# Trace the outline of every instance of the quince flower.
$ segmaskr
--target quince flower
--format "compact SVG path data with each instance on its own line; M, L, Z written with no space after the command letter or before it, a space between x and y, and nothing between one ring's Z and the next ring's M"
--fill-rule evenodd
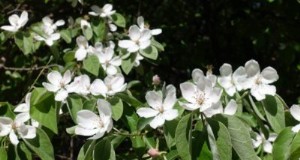
M245 83L247 80L247 76L246 71L244 67L240 67L232 73L232 67L230 64L224 63L220 68L219 70L221 75L218 78L218 83L224 88L226 92L229 96L233 96L237 91L240 91L245 88Z
M237 104L235 100L231 99L228 104L227 104L225 108L223 108L222 104L219 102L216 103L212 105L213 106L203 111L203 113L204 113L206 117L211 117L216 114L220 114L233 115L236 113L237 109Z
M102 67L106 72L109 75L113 75L117 73L117 67L121 65L122 62L121 57L117 56L114 56L114 50L112 48L108 47L106 48L104 48L103 51L98 54L97 54L100 64L101 62Z
M290 112L293 117L298 121L300 122L300 106L298 105L292 105L290 109ZM292 128L292 131L297 133L298 131L299 133L300 128L300 124L297 125Z
M186 102L180 102L180 103L185 109L189 110L193 110L200 109L200 113L211 107L215 103L217 103L220 99L222 92L222 90L218 88L213 87L211 81L206 78L201 78L199 79L198 79L196 84L195 84L191 82L185 82L180 84L180 88L182 93L183 98L188 101Z
M20 18L18 15L14 14L9 17L9 21L10 25L6 25L1 27L1 29L12 32L16 32L27 23L28 19L28 13L25 11L22 12Z
M66 87L67 91L70 93L74 92L75 93L83 95L88 95L90 92L91 85L90 81L90 77L86 75L81 75L76 77L75 77L73 82L71 83L67 86Z
M54 23L53 24L53 20L49 17L47 16L42 19L43 25L43 29L45 32L45 33L49 35L55 32L56 31L58 26L62 26L66 23L65 22L64 20L59 20Z
M175 119L178 115L178 110L174 109L173 108L173 107L177 100L176 97L176 90L174 86L169 84L166 88L166 95L164 100L162 95L158 92L152 91L147 92L146 97L145 97L147 102L150 106L152 108L146 107L142 107L137 110L137 114L141 117L147 118L154 117L152 121L151 119L150 126L155 129L160 126L164 124L166 120L169 121Z
M145 19L141 16L137 18L137 23L141 31L148 30L150 30L151 35L158 35L162 33L162 30L160 29L151 29L151 31L148 27L150 26L145 25L144 20Z
M88 13L91 15L94 16L106 17L109 17L115 13L115 10L112 10L113 6L110 4L106 4L102 7L104 8L100 8L99 6L94 5L91 7L92 11Z
M252 139L252 143L254 147L254 148L258 148L261 145L263 145L263 148L264 152L268 153L272 153L272 151L273 147L271 143L273 143L277 137L277 134L273 133L270 133L269 136L268 140L261 131L259 134L255 132L256 137L254 138L256 139Z
M27 93L25 99L25 103L20 104L14 109L14 113L15 112L25 113L29 115L27 116L30 117L29 110L30 112L30 103L31 93ZM37 120L31 119L31 125L35 127L38 127L39 126L39 122L35 121Z
M67 98L68 94L68 92L66 88L66 86L70 83L71 79L71 73L68 69L64 74L63 76L57 71L53 71L48 74L47 77L47 78L50 83L43 82L42 84L47 90L51 92L55 92L55 100L58 101L63 101Z
M92 48L93 47L89 46L87 39L83 36L80 36L76 38L76 43L77 41L78 48L75 53L75 58L78 60L76 61L81 61L85 59L88 53L92 52Z
M110 132L113 126L113 122L111 116L112 116L111 105L107 101L100 99L97 102L97 106L99 114L100 115L97 115L93 112L89 110L82 110L77 113L77 124L78 124L75 128L75 134L85 136L93 136L88 139L98 139L102 137L105 133L106 132Z
M246 61L245 68L247 75L248 82L246 87L251 89L250 91L252 96L253 96L259 101L265 99L266 96L264 95L270 95L274 96L276 93L276 87L272 85L268 85L278 80L279 77L275 69L271 67L269 67L265 68L261 73L260 71L260 67L256 60L251 60L247 62Z
M101 95L105 97L114 95L115 94L119 92L125 91L127 83L124 84L124 78L122 74L117 74L115 75L109 75L106 77L105 77L104 81L103 81L99 79L94 80L94 82L92 83L90 88L92 89L91 93L94 95Z
M21 138L28 139L32 139L36 137L36 128L32 126L28 125L26 125L23 123L29 120L29 114L23 113L19 113L21 114L16 115L15 120L10 119L12 118L6 117L0 117L0 137L8 135L10 140L13 145L17 145L19 143L18 136L18 134Z
M200 79L204 79L202 78L209 80L211 83L213 88L215 86L217 79L217 78L214 74L213 75L211 71L207 71L206 76L204 74L202 70L200 69L194 69L192 72L192 77L193 81L195 84L198 83L199 78Z
M134 25L129 28L129 34L130 40L120 40L118 44L119 46L119 47L127 49L128 52L130 53L139 51L140 49L144 49L151 45L150 37L151 39L151 34L149 30L146 30L140 31L139 27L135 25Z

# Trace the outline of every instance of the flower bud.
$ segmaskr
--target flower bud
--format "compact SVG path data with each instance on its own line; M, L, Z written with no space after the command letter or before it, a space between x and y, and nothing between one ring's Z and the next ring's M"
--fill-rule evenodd
M158 75L154 75L152 78L152 84L155 85L159 85L161 82L160 77Z
M148 150L148 155L152 157L152 158L156 158L156 157L160 156L160 153L158 149L152 148Z

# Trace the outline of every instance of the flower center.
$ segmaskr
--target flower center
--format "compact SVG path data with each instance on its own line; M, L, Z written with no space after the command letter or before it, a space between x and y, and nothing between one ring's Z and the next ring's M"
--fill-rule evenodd
M262 82L261 77L259 77L255 80L255 84L260 85L258 84L262 84Z
M161 113L165 112L164 111L164 110L163 106L159 106L161 107L158 107L158 111Z
M200 105L202 105L204 103L205 99L205 93L200 91L197 91L195 94L195 98L197 103Z

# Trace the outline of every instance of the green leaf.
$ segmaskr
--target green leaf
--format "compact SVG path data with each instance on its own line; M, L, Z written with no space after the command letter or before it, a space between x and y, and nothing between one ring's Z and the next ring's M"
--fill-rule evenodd
M126 138L126 136L122 135L116 135L111 141L112 146L113 144L113 148L117 148Z
M183 160L191 160L190 142L191 138L190 136L191 122L191 113L186 115L179 121L179 122L176 129L175 134L175 138L176 146L178 153Z
M151 41L151 45L157 48L158 51L164 51L164 46L160 43L153 39Z
M95 99L89 99L91 100L86 100L83 104L83 109L88 109L86 110L94 111L94 110L96 106L97 100Z
M87 57L83 62L83 69L84 69L88 72L96 76L98 76L99 72L100 64L98 57L95 55L91 55Z
M115 96L119 97L123 101L130 105L134 107L140 107L144 105L143 103L138 100L134 97L130 95L123 93L117 93Z
M5 148L1 147L0 150L0 159L3 160L7 160L8 158L7 153Z
M112 20L117 26L125 28L126 24L125 18L120 14L118 13L116 13L111 16L112 18Z
M250 96L252 95L249 95L249 99L252 107L254 111L259 118L264 121L266 121L263 115L257 107L257 106L253 100L254 99Z
M77 120L77 112L81 110L83 107L83 103L81 97L77 95L71 95L73 96L69 96L67 99L67 103L68 103L67 105L70 115L74 122L75 123L77 123L76 118Z
M153 119L153 117L149 118L140 118L138 121L137 127L139 131L142 131Z
M165 157L166 157L167 160L174 160L178 159L178 155L179 157L177 150L171 150L171 151L167 153Z
M31 104L30 111L30 116L37 121L42 125L49 129L55 133L59 132L58 131L57 126L57 111L56 102L55 102L53 93L47 92L48 91L44 88L35 88L32 92L30 103Z
M15 35L14 40L15 38L15 42L21 51L26 55L33 52L34 47L33 44L33 39L31 35L20 32L17 32Z
M93 30L99 41L103 41L106 35L107 29L106 25L103 19L96 19L98 20L93 20L91 26Z
M93 158L93 153L95 145L95 142L97 141L93 140L89 140L91 141L87 141L81 148L78 155L77 160L92 160Z
M225 125L224 125L220 122L212 120L210 120L208 121L209 125L207 125L208 136L210 144L211 150L213 153L213 159L230 160L232 159L232 147L230 135ZM215 149L215 154L214 152Z
M93 31L91 27L87 27L83 29L83 35L87 38L85 39L90 40L91 39L93 35Z
M285 119L284 108L284 104L277 97L273 96L266 96L266 99L263 100L262 103L264 107L268 121L270 124L272 128L276 133L280 133L285 127Z
M158 51L157 50L154 46L150 46L145 49L143 50L140 50L141 55L142 55L147 58L155 60L158 58Z
M170 149L172 149L170 148L176 144L175 137L176 128L178 124L179 121L175 119L176 120L168 121L165 122L163 130L164 130L164 135L168 148Z
M15 115L12 109L13 109L13 107L10 103L6 102L0 102L0 116L4 116L9 117L13 119L15 118Z
M26 159L32 159L32 156L31 152L24 143L25 142L20 142L17 146L17 154L19 155L17 155L21 160Z
M291 145L292 141L295 136L295 133L290 129L292 128L288 127L281 131L274 142L273 147L273 151L272 151L274 159L275 160L286 160L290 158L290 153Z
M300 157L300 132L298 132L294 138L291 144L291 151L290 149L291 154L290 159L299 159Z
M96 144L94 150L93 158L96 160L114 160L116 159L115 154L115 152L110 140L107 138L105 139L104 139Z
M72 34L70 30L69 29L65 29L60 31L60 36L61 34L62 40L63 38L66 43L71 43L72 41Z
M33 139L23 139L27 146L38 155L41 159L46 160L53 160L54 158L54 154L53 147L49 138L45 132L41 129L40 128L36 128L36 137Z
M213 159L212 154L209 147L208 143L208 135L206 130L203 131L195 130L192 133L193 138L192 145L192 155L193 159L197 159L196 158L200 160L205 159ZM197 123L199 123L198 121ZM202 123L201 121L200 123Z
M240 121L237 117L224 115L217 115L213 118L217 118L214 120L217 120L223 123L227 128L229 132L231 138L231 142L234 149L238 155L240 159L245 160L257 160L259 159L256 154L253 148L252 143L249 132L249 130L245 125L244 123Z
M116 121L120 119L123 113L123 103L121 99L119 98L111 98L113 99L109 99L109 101L112 107L112 118Z
M128 75L132 69L134 65L136 57L136 54L132 53L134 54L129 54L131 55L127 58L122 60L122 62L121 67L124 72L124 73Z

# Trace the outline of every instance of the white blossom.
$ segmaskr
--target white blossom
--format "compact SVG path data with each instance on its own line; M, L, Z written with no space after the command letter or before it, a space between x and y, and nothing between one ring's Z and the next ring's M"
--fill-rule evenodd
M255 139L252 139L252 143L254 147L254 148L258 148L261 144L263 147L264 152L268 153L272 153L272 149L273 149L272 143L274 142L277 137L277 134L273 133L270 133L268 139L266 139L266 138L262 132L258 133L255 132L255 137L256 135Z
M220 99L222 92L222 90L218 88L214 87L212 87L212 85L211 81L206 78L199 78L198 80L197 78L197 83L195 84L191 82L185 82L180 84L180 87L183 98L188 102L180 102L180 103L185 109L189 110L193 110L200 109L200 113L207 109L211 107L215 103L217 103Z
M204 79L202 78L209 80L211 83L213 88L215 86L217 79L217 78L214 74L213 75L211 71L207 71L206 75L204 75L203 71L200 69L194 69L192 72L192 78L194 83L198 83L199 78L200 79Z
M29 115L25 113L21 113L17 115L16 114L15 120L10 119L12 118L6 117L0 117L0 137L9 135L9 138L11 142L13 145L17 145L19 142L18 137L20 137L26 139L32 139L36 137L36 128L32 126L28 125L25 125L24 123L29 120Z
M97 54L99 61L100 62L102 67L107 74L109 75L113 75L117 73L117 67L119 67L120 66L122 62L121 57L117 56L114 56L114 50L112 48L108 47L106 47L98 54Z
M101 95L105 97L114 95L115 94L119 92L125 91L127 83L123 83L125 82L123 75L118 73L119 74L113 75L109 75L102 81L101 79L97 79L92 83L90 88L91 92L91 94L96 95Z
M57 29L57 27L62 26L66 23L65 22L64 20L59 20L54 23L52 19L48 16L45 16L42 20L43 24L42 27L46 34L49 35L53 34Z
M34 38L39 41L44 41L48 46L52 46L54 43L54 41L56 41L60 39L60 33L51 33L49 34L45 34L41 36L42 35L34 35Z
M276 87L269 84L278 80L279 77L275 69L271 67L269 67L265 68L261 73L260 71L260 67L256 60L251 60L247 62L246 61L245 68L247 75L247 83L246 88L250 88L251 95L255 97L258 101L265 99L266 96L264 95L270 95L274 96L276 93Z
M149 27L150 26L145 25L144 20L145 19L141 16L137 18L137 23L141 31L148 30L149 30L152 36L153 35L158 35L162 33L162 30L160 28L156 29L151 29L150 31Z
M91 28L91 25L87 20L81 19L80 24L82 30L85 30L87 28Z
M28 19L28 13L25 11L22 12L20 18L18 15L14 14L10 16L8 20L9 20L10 25L6 25L1 27L1 29L11 32L16 32L27 23Z
M76 57L77 61L81 61L85 59L87 56L87 54L92 52L92 48L93 47L89 46L87 39L83 36L80 36L76 38L76 43L77 41L78 48L75 53L75 59Z
M149 30L146 30L140 31L139 27L135 25L134 25L129 28L129 36L130 40L120 40L118 44L119 47L126 49L130 53L139 51L141 48L142 50L144 49L151 45L150 37L151 39L151 34Z
M297 133L298 131L299 133L300 128L300 107L299 105L295 105L295 104L291 106L290 111L291 115L299 122L299 124L298 124L292 128L292 131Z
M150 126L155 129L156 128L161 126L165 123L166 119L168 121L175 119L178 115L178 110L174 109L173 108L173 107L177 100L176 97L176 90L174 86L169 84L166 88L166 94L165 99L159 92L151 91L147 92L146 97L147 102L151 108L147 107L142 107L137 110L137 114L141 117L148 118L155 117L150 121Z
M47 90L51 92L55 92L55 100L58 101L63 101L67 98L68 94L68 92L66 88L66 86L70 83L71 79L71 73L68 69L64 74L63 76L57 71L53 71L48 74L47 77L47 78L50 83L43 82L42 84Z
M25 99L25 103L22 103L17 106L14 110L14 112L24 113L28 114L28 117L30 117L30 112L29 114L30 109L30 105L31 93L27 93ZM31 125L35 127L38 127L39 126L39 122L35 121L37 120L31 119Z
M91 85L90 81L90 77L84 74L85 75L82 75L75 77L73 82L71 82L68 86L67 84L66 88L69 93L75 93L83 95L87 95L90 94L90 89Z
M218 82L224 89L229 96L233 96L236 92L246 88L245 85L245 84L247 80L247 76L246 71L244 67L240 67L232 73L232 68L230 64L224 63L220 68L219 70L221 75L218 78Z
M89 110L82 110L78 112L77 113L77 124L75 128L75 134L85 136L93 136L88 139L98 139L102 137L105 133L106 132L110 132L113 126L113 122L111 117L112 115L111 106L107 101L100 99L97 102L97 107L99 114L100 115L97 115L93 112Z
M94 5L91 7L92 11L88 13L91 15L94 16L99 16L104 18L105 17L109 17L115 13L115 10L112 10L113 6L110 4L106 4L102 7L104 8L100 8L99 6Z
M218 102L212 105L213 106L203 111L203 113L204 113L206 117L211 117L216 114L220 114L233 115L236 113L237 109L237 104L235 100L231 99L228 104L227 104L225 108L224 109L221 103L222 102Z

